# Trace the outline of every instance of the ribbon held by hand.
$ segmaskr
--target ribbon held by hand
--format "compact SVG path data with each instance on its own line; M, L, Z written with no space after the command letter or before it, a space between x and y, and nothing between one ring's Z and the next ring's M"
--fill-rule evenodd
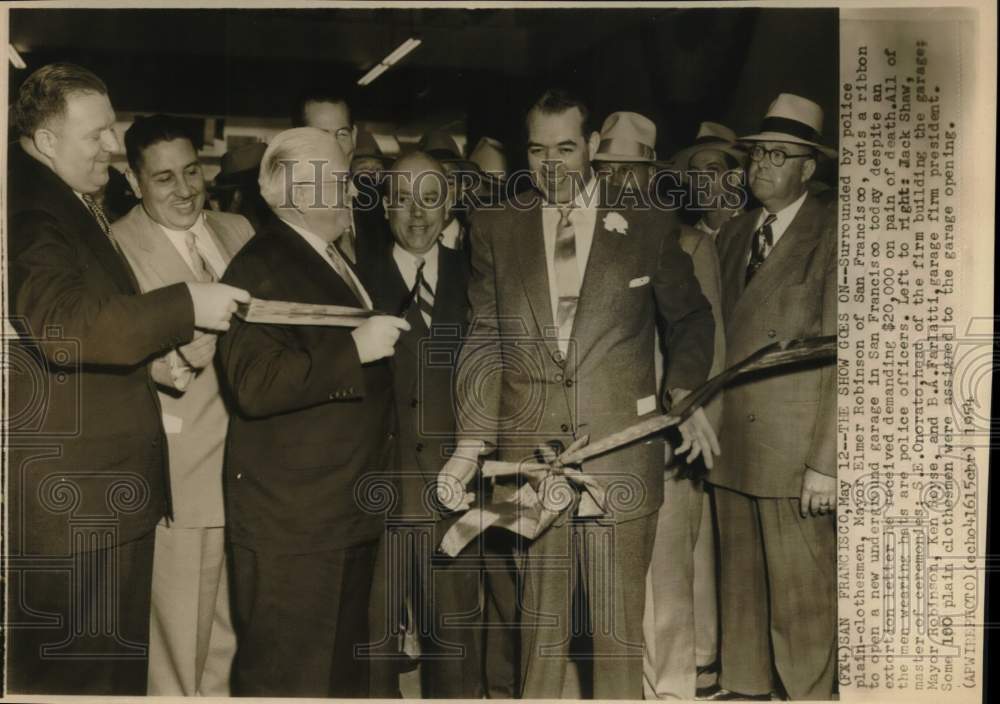
M526 461L518 462L486 461L481 470L485 478L519 475L527 480L515 490L503 487L508 491L487 504L472 507L455 522L443 538L439 549L453 557L488 527L497 526L533 540L550 526L562 512L577 504L576 516L601 516L607 513L606 491L596 478L579 469L583 462L659 432L682 422L734 380L745 375L788 365L814 362L827 363L836 358L836 336L825 336L781 341L766 346L712 378L689 394L667 414L647 419L590 444L589 437L580 438L558 455L551 451L543 450L545 462Z

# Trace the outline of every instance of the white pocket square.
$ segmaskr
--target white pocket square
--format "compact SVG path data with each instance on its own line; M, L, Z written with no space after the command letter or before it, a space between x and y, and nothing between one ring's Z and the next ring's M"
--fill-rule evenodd
M640 287L646 285L650 283L650 278L648 275L632 279L629 283L629 288L635 288Z

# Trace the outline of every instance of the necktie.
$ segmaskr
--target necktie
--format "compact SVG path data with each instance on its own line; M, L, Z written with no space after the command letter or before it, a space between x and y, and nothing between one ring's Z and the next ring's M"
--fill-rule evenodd
M432 319L432 315L434 304L434 292L424 277L423 273L425 262L422 257L418 257L418 265L414 287L416 291L415 301L422 316L428 328L430 328Z
M82 200L90 212L97 221L102 230L111 242L117 253L122 254L118 245L112 234L110 223L102 206L91 194L82 194Z
M357 260L356 252L355 235L353 228L349 226L337 240L337 247L344 258L350 261L351 263L356 264Z
M218 280L218 276L204 258L198 246L199 238L194 232L188 231L186 234L186 244L191 260L194 272L198 281L205 283L211 283Z
M745 283L748 283L767 257L773 245L773 232L771 226L776 219L775 215L769 213L762 224L754 233L750 258L746 270Z
M559 208L560 219L558 224L554 252L554 265L558 295L557 316L556 322L559 332L558 346L563 353L567 352L580 292L581 282L576 257L576 236L575 229L570 219L571 207Z
M355 283L350 271L349 267L340 251L334 242L327 243L326 251L335 271L343 280L357 299L362 308L366 308L365 299L357 285Z

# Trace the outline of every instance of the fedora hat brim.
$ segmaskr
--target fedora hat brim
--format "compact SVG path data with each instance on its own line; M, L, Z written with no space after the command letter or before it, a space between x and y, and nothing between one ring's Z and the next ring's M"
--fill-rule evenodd
M838 158L838 151L832 148L813 141L807 140L797 136L781 132L766 132L768 131L740 138L739 142L755 142L759 141L782 142L813 147L825 156L832 159Z

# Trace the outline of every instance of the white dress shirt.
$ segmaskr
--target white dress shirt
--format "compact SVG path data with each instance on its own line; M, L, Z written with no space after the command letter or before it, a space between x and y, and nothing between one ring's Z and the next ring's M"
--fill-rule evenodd
M328 241L301 227L282 218L282 221L300 235L322 258L339 277L340 275L334 267L327 252ZM364 305L369 310L374 308L371 298L361 282L357 277L352 268L348 265L348 272L354 284L362 296Z
M765 257L769 255L800 210L808 194L807 190L795 201L776 213L774 213L776 219L771 223L772 237L772 242L771 247L765 249ZM760 228L769 213L765 206L759 215L753 230L755 232ZM748 254L746 261L748 265L752 254Z
M598 210L596 198L588 198L584 195L592 192L596 181L592 177L583 191L578 193L569 216L575 232L576 248L576 260L582 285L593 240ZM541 207L546 262L553 322L558 320L558 308L559 296L554 259L556 238L561 215L558 206L543 203Z
M416 281L416 274L419 263L416 256L395 243L392 253L393 258L403 278L408 290L412 289ZM435 243L433 247L422 255L424 262L423 277L432 291L436 293L438 278L439 243Z
M461 239L461 226L457 218L454 218L442 231L439 237L441 245L453 250L458 250L461 246L460 237Z
M226 268L226 262L217 245L205 221L205 214L201 213L194 224L187 230L175 230L160 223L156 223L164 233L191 270L196 271L187 246L187 232L195 234L197 249L205 261L217 277L221 278Z

